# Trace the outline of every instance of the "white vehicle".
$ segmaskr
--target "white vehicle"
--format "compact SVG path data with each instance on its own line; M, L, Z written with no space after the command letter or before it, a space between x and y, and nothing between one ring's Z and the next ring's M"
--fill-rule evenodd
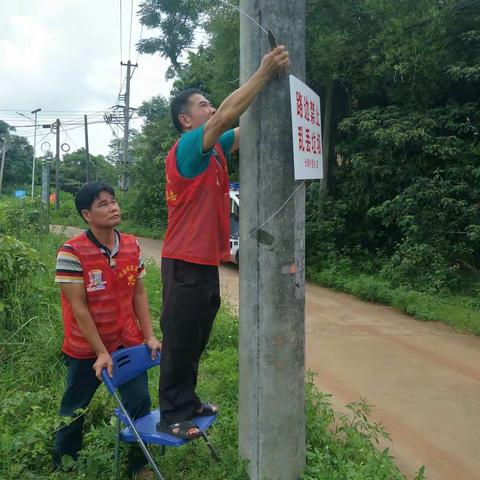
M230 199L230 262L234 263L239 264L239 194L239 183L230 183L230 189L229 193Z

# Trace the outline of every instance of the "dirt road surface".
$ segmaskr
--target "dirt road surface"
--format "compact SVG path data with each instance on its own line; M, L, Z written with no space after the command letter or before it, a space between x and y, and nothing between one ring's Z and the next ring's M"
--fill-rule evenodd
M316 372L316 383L320 390L333 394L334 409L341 410L345 404L364 398L374 406L373 418L383 423L393 440L380 445L388 448L402 471L410 480L421 465L425 465L428 480L480 480L480 338L459 334L441 324L417 321L390 308L364 302L350 296L308 284L306 290L306 367ZM220 268L222 295L234 311L238 311L238 269L228 265ZM161 241L139 238L144 256L160 261ZM66 235L80 231L67 229Z

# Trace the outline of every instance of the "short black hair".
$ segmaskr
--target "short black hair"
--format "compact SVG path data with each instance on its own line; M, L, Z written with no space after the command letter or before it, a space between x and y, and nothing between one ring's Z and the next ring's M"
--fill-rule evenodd
M197 88L190 88L180 92L172 101L170 107L171 116L173 124L175 128L179 133L183 133L183 129L181 124L178 118L179 115L186 112L189 100L192 95L198 94L203 95L203 92Z
M113 187L106 183L100 182L93 182L84 185L77 193L75 196L75 205L77 210L81 217L85 220L82 214L83 209L90 210L93 203L100 193L104 191L115 197L115 193Z

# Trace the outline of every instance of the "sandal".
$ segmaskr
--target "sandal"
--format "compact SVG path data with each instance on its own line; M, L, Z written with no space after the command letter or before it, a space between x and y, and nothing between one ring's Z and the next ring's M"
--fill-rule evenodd
M206 402L205 403L201 403L200 410L198 410L194 411L194 416L210 416L218 414L219 410L218 406L214 404Z
M190 421L185 421L174 423L167 425L165 422L161 421L157 423L157 428L160 432L167 433L178 438L186 440L191 440L200 437L202 433L197 425ZM189 433L189 431L194 428L198 429L198 431L194 433ZM177 429L177 431L173 431Z

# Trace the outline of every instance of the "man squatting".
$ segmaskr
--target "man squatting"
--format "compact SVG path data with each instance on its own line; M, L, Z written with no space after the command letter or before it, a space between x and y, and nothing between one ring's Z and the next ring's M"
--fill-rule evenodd
M60 467L64 455L77 459L82 446L84 414L77 412L87 408L101 381L101 372L105 367L112 376L112 362L111 353L122 348L147 343L154 359L161 347L160 342L154 336L150 317L147 297L143 282L145 271L138 243L133 236L118 232L115 228L120 222L120 211L112 187L106 184L95 182L86 185L76 194L75 203L77 210L89 227L87 231L71 239L61 246L58 252L55 281L60 284L64 335L62 351L68 369L66 386L58 414L70 421L56 431L53 456L54 466ZM151 404L146 372L118 388L126 409L134 419L142 416L149 412ZM129 448L129 468L140 478L153 478L152 473L146 466L147 461L139 447L135 445Z

